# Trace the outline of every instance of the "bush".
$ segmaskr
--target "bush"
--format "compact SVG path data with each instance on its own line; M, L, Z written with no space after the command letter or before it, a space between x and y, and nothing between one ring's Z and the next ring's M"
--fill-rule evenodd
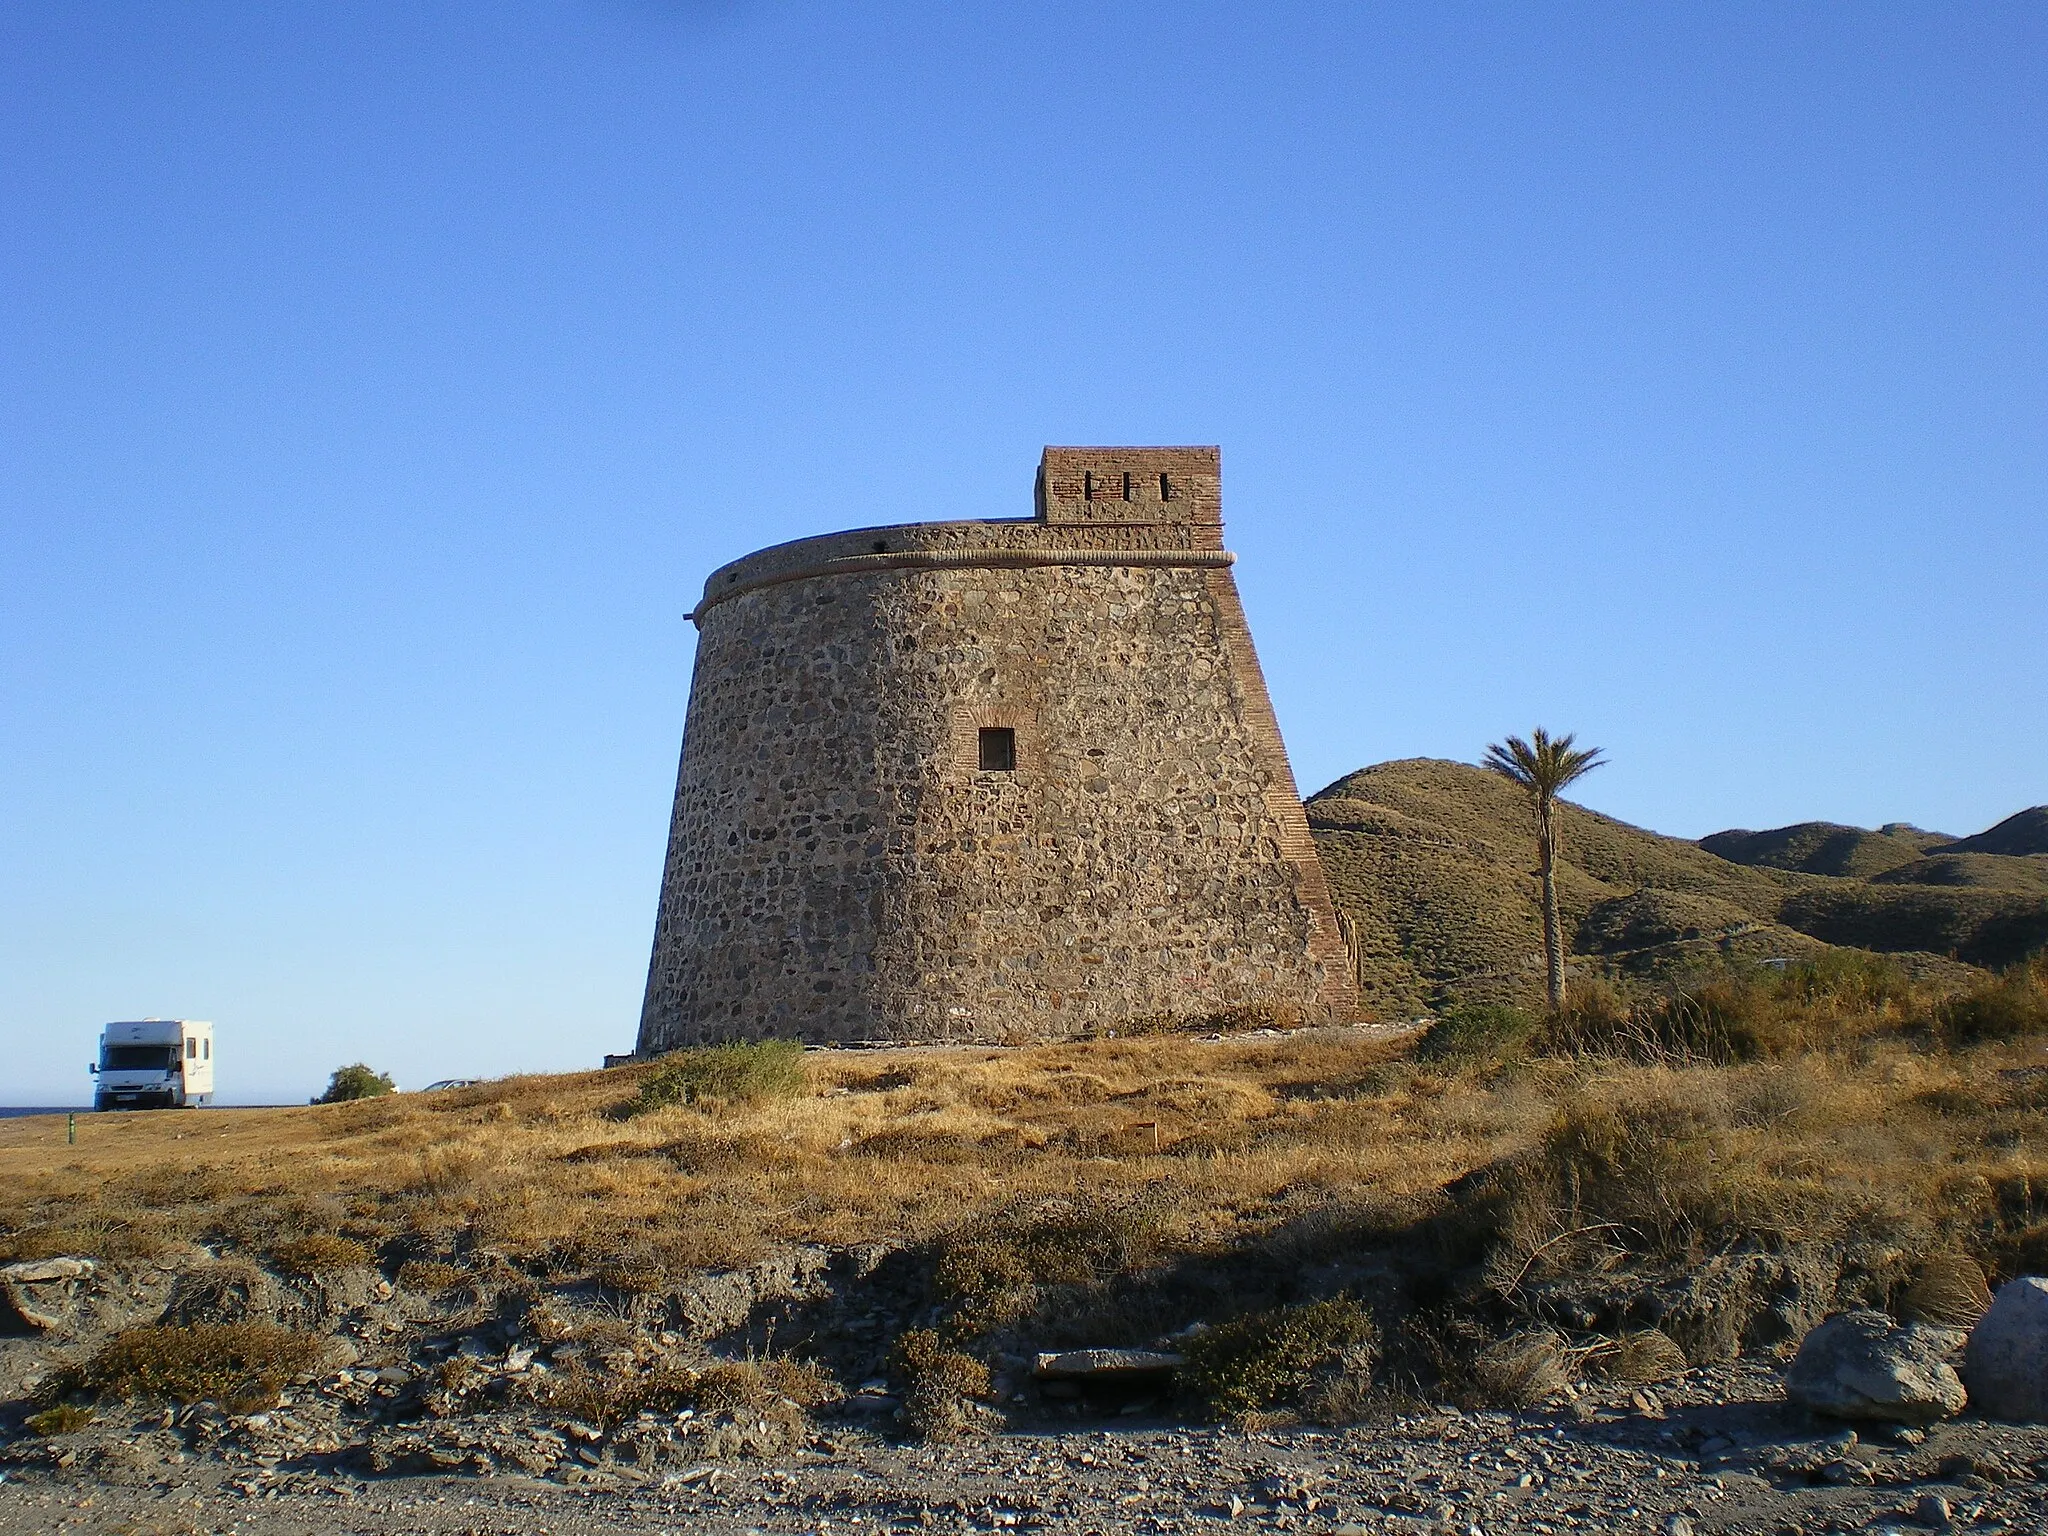
M595 1371L579 1360L540 1382L540 1400L553 1411L608 1432L642 1412L669 1413L696 1405L697 1372L666 1364L639 1375L629 1371Z
M2048 1032L2048 954L2043 954L1937 1006L1932 1019L1933 1032L1950 1048L2023 1038Z
M337 1069L332 1075L327 1090L311 1102L317 1104L339 1103L386 1095L395 1091L395 1083L390 1076L376 1072L365 1064L357 1063Z
M1357 1301L1342 1297L1326 1301L1259 1312L1205 1330L1186 1341L1182 1380L1219 1419L1293 1404L1324 1370L1345 1356L1375 1347L1379 1336L1369 1313Z
M1610 1347L1595 1352L1587 1361L1600 1378L1607 1381L1640 1385L1662 1381L1683 1373L1689 1366L1683 1350L1670 1336L1655 1328L1622 1333Z
M701 1371L666 1362L638 1374L629 1368L595 1371L580 1362L539 1382L540 1399L550 1410L610 1432L643 1413L668 1414L687 1407L709 1418L744 1427L744 1434L717 1434L707 1447L715 1454L779 1454L801 1443L810 1428L806 1409L839 1396L839 1387L814 1363L775 1356L719 1363Z
M1981 1266L1964 1254L1940 1253L1923 1258L1901 1300L1901 1314L1909 1320L1965 1329L1973 1327L1990 1305L1992 1298L1987 1276Z
M60 1404L31 1415L25 1420L25 1426L32 1434L44 1437L77 1432L94 1422L96 1415L93 1409L75 1404Z
M263 1324L244 1323L185 1327L153 1325L123 1330L83 1363L54 1374L37 1395L55 1408L68 1399L120 1400L164 1397L181 1403L212 1401L233 1412L253 1412L272 1405L291 1378L317 1368L326 1351L326 1342L315 1335Z
M1767 1221L1795 1221L1799 1213L1778 1204L1787 1191L1748 1168L1723 1158L1715 1107L1698 1101L1675 1082L1658 1091L1588 1095L1560 1109L1525 1173L1534 1182L1547 1182L1552 1194L1567 1192L1579 1226L1613 1223L1625 1247L1672 1255L1688 1254L1703 1242L1715 1245L1753 1236Z
M1834 951L1780 970L1763 967L1719 972L1659 996L1627 999L1600 983L1576 988L1565 1009L1544 1024L1534 1048L1547 1055L1608 1057L1645 1063L1726 1065L1781 1058L1823 1048L1904 1023L1915 1014L1921 993L1909 974L1890 957Z
M1126 1274L1147 1262L1160 1250L1163 1236L1156 1212L1142 1206L1116 1205L1085 1209L1061 1198L998 1213L958 1228L941 1240L934 1272L934 1290L956 1308L954 1327L973 1333L1015 1320L1036 1305L1038 1287L1049 1285L1094 1286Z
M1535 1032L1535 1020L1518 1008L1500 1004L1471 1004L1449 1009L1425 1030L1414 1051L1418 1060L1448 1065L1473 1066L1493 1064L1521 1053Z
M370 1264L372 1257L370 1251L358 1242L331 1234L316 1233L281 1243L271 1250L271 1260L284 1273L309 1277Z
M468 1279L468 1271L459 1266L436 1260L408 1260L401 1267L397 1276L399 1285L416 1293L437 1294L450 1290Z
M628 1107L628 1114L643 1114L671 1106L716 1102L740 1104L799 1097L806 1090L807 1080L802 1060L803 1048L799 1042L778 1039L688 1049L665 1056L655 1071L642 1082L638 1096Z
M993 1386L987 1366L963 1352L947 1348L935 1332L917 1329L901 1336L894 1351L894 1365L905 1384L904 1422L914 1435L926 1441L953 1441L988 1433L993 1416L974 1399L987 1397Z
M1530 1408L1561 1391L1571 1382L1571 1356L1562 1338L1550 1329L1537 1327L1504 1338L1480 1351L1471 1366L1472 1381L1482 1400L1499 1407Z

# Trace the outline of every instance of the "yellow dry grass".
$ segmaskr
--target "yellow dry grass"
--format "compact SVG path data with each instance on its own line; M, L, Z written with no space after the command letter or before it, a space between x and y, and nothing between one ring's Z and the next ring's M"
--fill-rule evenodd
M556 1272L600 1274L622 1289L649 1288L684 1270L745 1264L778 1243L916 1242L1033 1198L1067 1196L1087 1207L1145 1202L1187 1247L1225 1243L1324 1200L1401 1202L1519 1153L1577 1160L1571 1177L1591 1180L1609 1158L1620 1199L1629 1180L1670 1180L1644 1197L1698 1202L1670 1215L1673 1242L1717 1214L1800 1237L1856 1221L1892 1222L1917 1245L1988 1248L1991 1222L2012 1231L2037 1222L2032 1191L2048 1191L2043 1048L2034 1040L1941 1052L1899 1037L1738 1066L1540 1059L1477 1072L1417 1065L1401 1043L1358 1029L1209 1041L1165 1035L1023 1047L808 1053L803 1096L761 1104L677 1106L629 1118L617 1114L649 1068L497 1081L459 1090L299 1108L80 1117L78 1145L65 1145L62 1116L0 1121L0 1259L61 1253L144 1254L204 1235L262 1255L295 1238L330 1232L420 1265L488 1250Z
M369 1241L410 1234L429 1240L457 1231L514 1256L555 1255L568 1265L639 1244L659 1250L666 1268L743 1263L777 1240L842 1244L919 1238L1016 1198L1047 1194L1124 1196L1169 1185L1176 1200L1227 1213L1290 1188L1383 1186L1392 1193L1430 1187L1505 1148L1517 1133L1495 1114L1472 1112L1456 1123L1422 1107L1445 1090L1411 1082L1394 1046L1360 1031L1335 1030L1218 1043L1163 1036L1014 1049L942 1049L808 1054L806 1096L751 1106L694 1105L616 1119L647 1069L501 1080L472 1088L327 1106L80 1117L78 1145L65 1145L61 1116L0 1122L0 1248L13 1253L139 1251L213 1231L266 1247L299 1233L331 1230Z

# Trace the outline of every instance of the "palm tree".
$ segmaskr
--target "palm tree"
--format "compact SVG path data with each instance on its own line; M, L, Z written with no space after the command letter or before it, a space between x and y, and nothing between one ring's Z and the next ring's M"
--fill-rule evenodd
M1554 739L1540 727L1533 731L1533 743L1511 735L1504 744L1489 745L1484 766L1523 787L1534 804L1538 845L1549 1005L1554 1012L1562 1009L1565 998L1564 948L1556 893L1555 870L1559 839L1554 807L1559 791L1604 762L1599 748L1575 750L1571 733Z

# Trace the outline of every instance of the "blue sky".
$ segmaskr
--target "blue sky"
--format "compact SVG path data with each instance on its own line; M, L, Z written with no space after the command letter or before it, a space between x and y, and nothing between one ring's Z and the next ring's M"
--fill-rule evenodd
M99 1022L148 1014L215 1019L228 1097L300 1099L359 1057L401 1080L587 1065L633 1041L692 655L686 613L707 570L761 544L847 525L1025 513L1041 444L1221 442L1240 582L1303 790L1391 756L1477 757L1489 740L1542 722L1610 750L1586 803L1678 835L1815 818L1973 831L2048 795L2048 373L2048 13L2034 5L828 5L569 0L287 6L5 2L0 19L0 809L0 1102L76 1102Z

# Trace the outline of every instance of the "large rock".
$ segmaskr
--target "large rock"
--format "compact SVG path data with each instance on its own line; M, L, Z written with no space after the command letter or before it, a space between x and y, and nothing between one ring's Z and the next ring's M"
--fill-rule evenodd
M60 1257L40 1260L19 1262L0 1266L0 1280L23 1284L37 1284L90 1277L96 1272L96 1261L88 1258Z
M1945 1358L1963 1341L1958 1331L1916 1324L1898 1325L1883 1312L1860 1310L1828 1318L1805 1337L1785 1378L1786 1397L1815 1411L1844 1419L1925 1423L1958 1413L1967 1399L1963 1383Z
M2048 1277L2020 1277L2001 1287L1969 1336L1964 1368L1973 1402L1987 1416L2014 1421L2048 1422Z
M43 1332L60 1333L65 1330L64 1304L73 1299L70 1282L88 1280L96 1273L96 1261L86 1258L62 1257L18 1262L0 1266L0 1333Z

